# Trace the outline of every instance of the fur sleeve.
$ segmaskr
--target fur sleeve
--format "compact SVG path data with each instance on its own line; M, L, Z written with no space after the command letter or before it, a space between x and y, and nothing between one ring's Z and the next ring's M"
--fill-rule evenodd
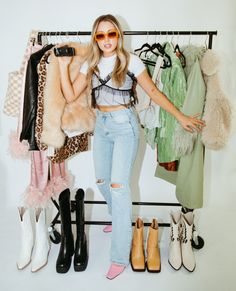
M219 64L219 58L216 53L211 50L208 50L203 57L201 63L201 68L205 76L207 88L206 100L203 118L207 125L203 128L202 135L202 141L205 146L210 149L215 150L219 150L225 146L228 140L230 134L232 119L232 106L230 102L223 91L220 84L218 72Z

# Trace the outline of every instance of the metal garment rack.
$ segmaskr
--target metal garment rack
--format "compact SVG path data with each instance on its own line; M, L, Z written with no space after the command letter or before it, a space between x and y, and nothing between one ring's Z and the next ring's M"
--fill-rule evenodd
M124 31L124 35L148 35L146 36L153 35L172 35L170 36L179 35L187 35L191 36L202 35L208 36L208 49L212 49L213 39L213 35L217 35L217 31ZM91 35L91 31L57 31L47 32L40 31L38 34L38 43L42 45L42 37L47 36L82 36ZM178 203L160 202L132 202L132 205L156 206L182 206ZM90 225L108 225L112 223L108 221L86 221L83 223ZM58 210L58 212L51 224L54 225L60 223L58 219L60 214L59 213L59 207L56 201L52 199L52 201ZM85 199L84 204L106 204L106 201L86 201ZM71 200L71 211L74 212L75 210L75 201ZM157 223L161 227L168 227L171 225L168 223ZM152 223L144 223L145 226L148 226ZM75 220L71 222L75 225ZM135 225L134 221L132 224Z
M208 49L212 49L213 37L215 35L217 35L217 31L123 31L124 35L173 35L171 36L178 35L191 35L189 36L196 35L207 35L209 36L208 43ZM82 36L91 35L91 31L59 31L45 32L41 31L39 32L38 33L38 43L42 45L42 37L45 36Z

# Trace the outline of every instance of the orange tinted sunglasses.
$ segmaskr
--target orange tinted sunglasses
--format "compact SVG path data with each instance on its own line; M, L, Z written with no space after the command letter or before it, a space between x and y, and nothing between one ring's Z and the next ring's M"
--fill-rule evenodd
M97 41L101 41L105 39L106 37L106 36L110 39L118 38L119 36L119 34L117 30L109 30L109 31L105 33L106 32L97 32L95 35L95 40Z

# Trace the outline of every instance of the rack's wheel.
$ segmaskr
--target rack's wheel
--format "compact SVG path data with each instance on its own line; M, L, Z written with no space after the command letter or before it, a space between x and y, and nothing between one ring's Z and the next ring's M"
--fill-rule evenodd
M48 229L50 239L53 243L58 244L61 242L61 234L52 226L51 225Z
M198 233L193 232L192 247L196 249L199 249L203 248L204 244L204 241L202 237L197 234Z

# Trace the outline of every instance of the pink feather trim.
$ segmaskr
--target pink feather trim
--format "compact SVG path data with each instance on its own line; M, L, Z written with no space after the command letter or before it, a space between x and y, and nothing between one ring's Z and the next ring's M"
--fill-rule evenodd
M49 193L47 193L47 195L41 191L37 188L35 188L35 187L31 185L26 189L24 197L25 204L29 207L46 207L49 201L50 197Z
M53 177L49 182L45 190L46 193L52 193L52 198L57 199L60 193L67 188L71 188L70 187L72 183L73 177L71 174L66 174L65 178L60 177L62 176L54 177Z
M73 179L73 175L69 174L66 174L65 178L60 177L62 176L52 178L48 183L44 191L41 191L37 188L31 185L26 189L24 197L25 204L30 207L46 207L52 198L57 199L60 193L67 188L69 188L72 184Z

